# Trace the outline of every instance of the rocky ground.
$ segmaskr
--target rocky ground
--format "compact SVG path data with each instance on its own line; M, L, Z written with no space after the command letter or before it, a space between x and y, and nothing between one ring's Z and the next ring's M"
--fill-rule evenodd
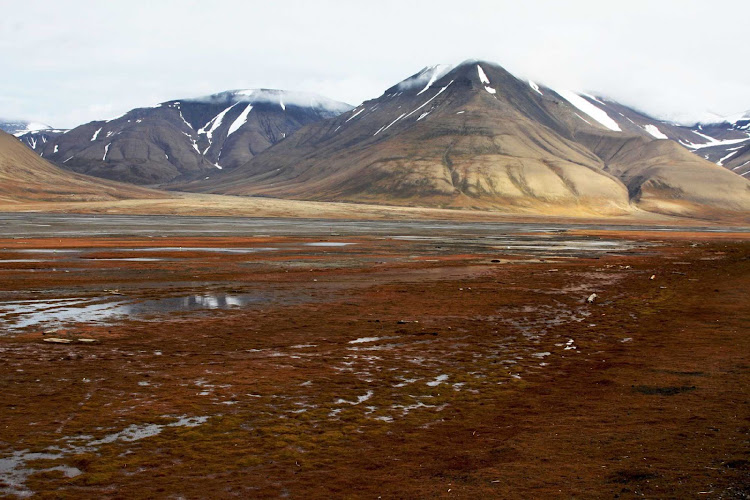
M750 255L747 233L716 233L592 230L471 235L454 228L426 229L418 234L195 236L114 235L106 237L8 237L0 241L0 385L0 492L9 497L32 495L55 497L197 498L201 497L508 498L586 497L746 498L750 493L748 384Z

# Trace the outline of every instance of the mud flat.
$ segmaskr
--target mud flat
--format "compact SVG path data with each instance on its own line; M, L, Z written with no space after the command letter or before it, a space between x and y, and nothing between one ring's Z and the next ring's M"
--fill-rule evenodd
M750 493L748 433L750 243L747 229L579 226L539 224L187 218L29 214L4 216L0 225L0 353L3 400L0 413L0 493L9 497L237 497L488 498L611 497L742 498Z

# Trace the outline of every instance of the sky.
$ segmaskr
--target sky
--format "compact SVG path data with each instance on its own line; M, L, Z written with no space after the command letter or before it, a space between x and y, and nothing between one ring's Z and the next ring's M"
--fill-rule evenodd
M515 75L557 87L600 94L664 119L688 123L750 110L750 65L748 61L748 0L517 1L398 0L358 1L246 1L134 0L115 2L96 0L0 0L4 4L0 27L0 117L41 121L66 129L96 119L108 119L136 107L239 88L274 88L315 92L354 105L382 94L385 89L428 65L478 59L499 63Z

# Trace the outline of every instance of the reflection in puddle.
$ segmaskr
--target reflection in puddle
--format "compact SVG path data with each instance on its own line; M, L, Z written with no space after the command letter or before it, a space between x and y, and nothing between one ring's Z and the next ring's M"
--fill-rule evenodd
M66 323L102 322L130 316L144 316L177 312L222 309L244 306L269 300L265 295L241 294L232 295L217 293L155 299L136 302L129 300L112 300L108 298L99 298L89 299L79 298L14 301L0 303L0 324L11 331L34 326L53 327Z

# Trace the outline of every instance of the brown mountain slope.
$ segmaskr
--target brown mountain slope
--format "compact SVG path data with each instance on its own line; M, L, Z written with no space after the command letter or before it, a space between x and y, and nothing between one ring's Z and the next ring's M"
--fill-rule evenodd
M168 101L153 107L134 109L117 118L84 124L44 142L35 149L46 158L67 170L108 179L144 185L150 185L201 178L244 164L255 155L291 134L302 126L350 110L351 106L316 95L289 91L259 89L227 91L199 98Z
M0 200L7 202L42 201L100 201L133 198L151 198L164 197L164 193L128 185L97 179L63 170L43 159L12 136L4 132L0 132Z
M661 140L647 140L642 137L623 138L579 135L577 140L588 145L605 163L607 170L622 180L628 188L633 201L646 210L671 214L692 214L706 216L717 210L746 212L750 210L747 199L750 195L750 183L728 170L695 155L673 141Z
M326 200L376 202L409 205L496 208L508 210L578 214L583 213L622 214L639 207L659 211L706 214L714 210L750 211L750 183L701 159L671 141L649 140L647 132L635 133L620 127L590 100L582 103L574 96L523 82L495 64L472 61L443 72L430 67L386 91L383 95L333 119L310 125L236 169L180 188L204 192ZM632 143L639 145L626 155L621 146ZM594 106L591 117L581 110Z

